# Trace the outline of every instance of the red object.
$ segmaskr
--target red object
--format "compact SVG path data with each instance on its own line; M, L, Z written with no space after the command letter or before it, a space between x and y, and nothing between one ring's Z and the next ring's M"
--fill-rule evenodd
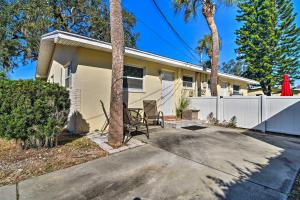
M289 77L286 73L283 77L283 82L282 87L281 96L293 96L292 93L290 85L290 82Z

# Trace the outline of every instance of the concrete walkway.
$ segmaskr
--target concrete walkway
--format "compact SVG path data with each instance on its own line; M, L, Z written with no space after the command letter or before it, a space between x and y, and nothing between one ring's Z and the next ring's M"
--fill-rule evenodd
M294 138L277 136L239 130L212 127L193 131L182 129L170 129L151 134L149 142L144 136L137 137L149 143L147 145L99 159L90 162L24 181L19 184L20 200L77 199L126 199L130 200L167 199L210 199L244 199L260 199L269 200L286 199L300 166L300 138ZM0 187L0 200L15 200L15 186Z

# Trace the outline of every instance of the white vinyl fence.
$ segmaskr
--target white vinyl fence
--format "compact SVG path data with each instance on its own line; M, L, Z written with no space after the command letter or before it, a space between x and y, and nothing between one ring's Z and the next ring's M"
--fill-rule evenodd
M207 120L207 116L212 115L221 122L225 121L229 121L235 116L237 120L237 127L258 130L265 132L265 131L296 135L300 135L300 97L272 97L262 96L258 97L254 96L234 96L230 97L200 97L190 98L190 108L200 110L198 117L202 120Z

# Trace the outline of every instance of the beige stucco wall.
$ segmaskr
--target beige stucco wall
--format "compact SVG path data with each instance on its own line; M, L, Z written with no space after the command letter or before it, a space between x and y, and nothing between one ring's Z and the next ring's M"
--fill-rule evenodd
M78 110L82 119L81 128L87 128L91 131L101 128L105 120L105 117L100 103L100 99L103 101L107 111L109 113L111 79L111 54L107 53L83 48L79 48L77 52L78 61L78 65L76 70L77 78L75 85L77 92L80 93L80 107ZM175 79L175 100L177 103L181 93L180 81L178 77L178 69L170 68L170 67L151 62L125 57L125 64L144 68L144 92L132 92L124 91L124 102L130 107L134 107L143 108L142 100L157 100L159 108L161 110L161 105L162 81L159 74L163 71L169 71L174 73ZM174 104L174 111L176 106Z
M48 82L52 82L57 83L62 86L65 86L65 77L66 71L65 67L67 64L71 62L73 71L77 65L77 53L76 55L77 48L68 46L60 45L56 45L54 50L53 53L51 61L47 79ZM74 79L76 76L76 74L74 74Z
M55 49L47 81L53 81L63 86L65 85L65 65L72 61L72 86L70 90L70 95L72 104L70 118L68 128L73 132L87 132L101 129L103 124L106 120L99 100L102 100L108 113L109 113L111 78L111 53L83 48L76 48L57 45ZM134 107L143 108L142 104L143 100L157 100L160 111L162 107L161 103L162 89L161 73L165 71L174 73L174 85L175 92L174 96L175 103L173 106L174 112L182 97L194 96L198 96L198 88L202 88L209 79L209 75L181 69L168 66L152 62L128 57L126 55L124 61L126 65L141 67L144 69L144 92L128 92L124 91L124 102L130 107ZM247 95L247 84L242 82L223 79L222 77L218 79L229 83L228 96L232 90L232 84L240 85L242 94ZM182 75L192 76L194 81L193 88L189 89L182 88ZM210 91L206 90L204 95L209 96ZM221 88L218 85L218 90ZM54 75L52 80L52 75Z

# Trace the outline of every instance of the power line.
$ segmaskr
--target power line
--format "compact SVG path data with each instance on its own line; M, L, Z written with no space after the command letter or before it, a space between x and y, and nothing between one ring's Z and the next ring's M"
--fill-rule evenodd
M196 60L197 62L199 61L198 58L197 58L192 54L191 53L192 57L174 45L169 41L163 37L155 30L144 22L144 21L140 19L135 16L136 19L147 28L157 36L160 40L164 42L171 47L176 50L180 53L184 54L186 57L192 60ZM122 5L125 9L131 12L132 12L132 11L123 5Z
M166 23L167 23L170 28L181 42L183 43L186 48L194 58L198 60L199 59L194 56L195 50L187 44L183 38L181 36L176 30L174 27L163 12L160 8L156 1L154 0L152 0L152 1L155 6L155 7L163 18Z

